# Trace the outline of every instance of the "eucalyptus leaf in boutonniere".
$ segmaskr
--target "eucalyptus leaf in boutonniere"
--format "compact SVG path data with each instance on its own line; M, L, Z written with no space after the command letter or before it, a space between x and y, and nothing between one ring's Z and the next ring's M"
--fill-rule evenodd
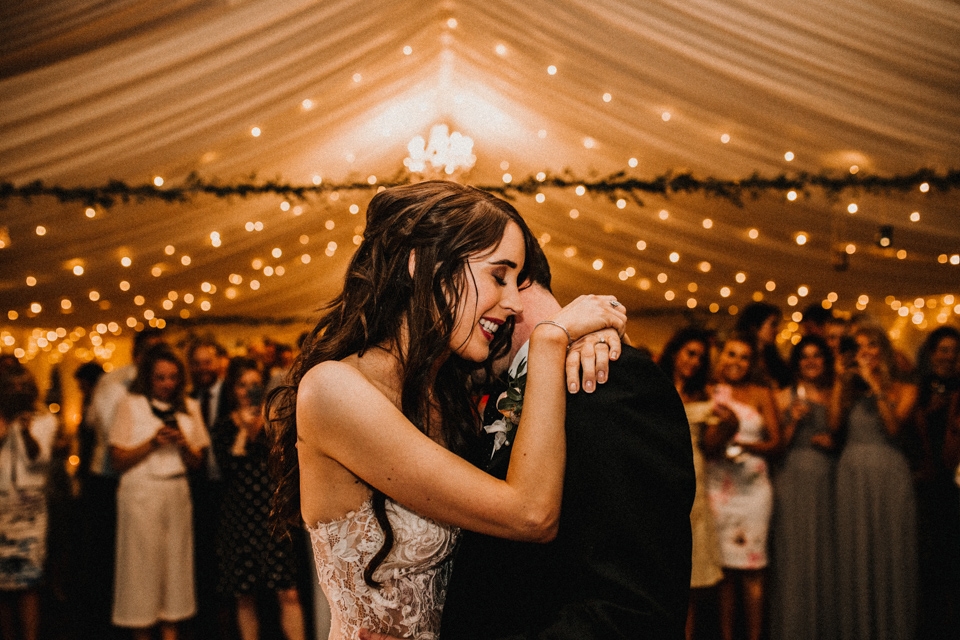
M504 417L484 427L485 432L494 434L493 449L491 453L491 460L499 448L510 445L509 437L519 423L523 404L523 398L527 377L526 365L528 361L524 357L517 366L516 373L509 376L506 391L501 394L497 401L497 408Z

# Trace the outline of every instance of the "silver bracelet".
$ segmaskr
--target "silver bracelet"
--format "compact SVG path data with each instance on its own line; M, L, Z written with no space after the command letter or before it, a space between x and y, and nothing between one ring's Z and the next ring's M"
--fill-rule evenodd
M573 340L568 330L564 326L557 322L552 320L544 320L539 322L535 325L534 330L539 326L543 324L547 324L552 325L558 327L563 330L566 335L568 339L568 343L567 348L568 352L573 342Z

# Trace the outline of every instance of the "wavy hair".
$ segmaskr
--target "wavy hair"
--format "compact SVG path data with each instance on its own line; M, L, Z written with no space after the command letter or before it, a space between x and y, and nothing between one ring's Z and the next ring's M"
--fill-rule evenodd
M382 190L369 203L363 240L349 263L342 292L323 308L321 319L307 338L291 369L289 381L269 394L267 413L273 438L271 461L278 488L274 495L272 516L281 531L301 524L296 422L297 389L305 373L321 362L341 359L379 346L393 350L399 358L401 412L422 432L433 435L439 433L449 450L465 456L479 431L480 415L468 392L470 372L480 366L451 353L450 341L457 322L455 315L470 272L465 268L469 258L495 250L509 222L517 224L523 233L527 255L537 242L513 205L480 190L446 181L430 181ZM368 566L363 577L373 587L372 574L393 546L392 530L386 516L384 494L372 486L374 511L385 535L384 545ZM488 360L483 365L489 374L492 361L508 352L513 325L512 319L496 333ZM431 424L431 407L439 410L439 424ZM444 361L434 377L435 362ZM525 267L520 274L520 282L526 277Z
M228 417L239 405L235 387L241 376L248 371L256 371L261 377L261 385L263 385L265 376L260 362L252 358L243 356L237 356L230 359L222 385L221 398L219 404L219 415Z
M693 342L701 343L704 347L704 353L702 357L700 366L691 378L683 382L683 391L688 397L706 393L706 387L711 371L711 360L710 353L712 338L712 333L705 329L694 326L687 326L676 331L667 342L657 360L660 367L672 382L674 377L677 356L686 344Z
M152 378L157 362L164 361L174 364L178 371L178 383L174 390L170 403L176 411L186 413L185 393L187 377L186 368L182 359L166 343L160 343L149 348L143 355L137 369L137 374L130 387L130 393L143 395L149 399L153 398Z
M891 378L895 380L902 380L903 376L900 374L897 364L893 346L886 332L882 327L875 325L863 325L858 328L852 333L852 337L856 338L862 336L876 343L880 350L880 356L886 366Z
M801 379L800 370L800 365L803 355L803 351L806 347L811 345L817 348L824 362L824 370L813 383L819 388L824 389L832 387L835 374L835 360L833 352L823 337L813 334L808 334L800 339L791 351L789 364L794 383L799 383Z
M960 330L950 326L941 326L929 333L917 351L915 372L918 383L929 387L929 382L936 377L932 369L932 356L943 340L952 339L960 343ZM955 378L960 372L955 371L953 375Z

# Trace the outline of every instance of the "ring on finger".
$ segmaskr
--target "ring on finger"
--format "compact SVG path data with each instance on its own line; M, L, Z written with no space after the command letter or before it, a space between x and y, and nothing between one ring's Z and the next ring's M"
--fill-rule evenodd
M604 336L600 336L598 342L600 344L606 344L605 338Z
M620 305L622 304L615 300L611 300L613 301L610 301L610 305L615 308L622 306Z

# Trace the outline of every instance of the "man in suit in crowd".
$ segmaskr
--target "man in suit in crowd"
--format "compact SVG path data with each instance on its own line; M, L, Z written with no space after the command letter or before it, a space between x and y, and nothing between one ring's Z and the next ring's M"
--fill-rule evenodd
M454 564L441 629L442 639L543 638L559 639L684 638L691 563L691 535L689 515L696 489L689 429L681 401L672 384L646 355L624 344L620 357L610 363L608 380L593 392L568 395L566 420L567 454L563 499L557 539L545 545L517 542L466 532ZM520 294L524 312L517 318L512 354L520 352L537 323L550 317L561 308L551 292L549 266L543 253L527 257L530 276ZM502 446L486 467L491 474L505 478L511 447ZM514 356L514 368L522 356Z
M191 490L193 502L194 525L195 577L198 612L194 623L198 635L207 638L235 638L234 617L228 605L232 600L219 597L217 593L218 563L216 552L216 539L223 485L219 464L213 453L214 447L209 447L204 466L191 474ZM215 427L219 418L219 406L228 359L226 349L211 337L196 339L189 347L187 357L192 386L191 396L200 403L202 417L212 440L215 436Z

